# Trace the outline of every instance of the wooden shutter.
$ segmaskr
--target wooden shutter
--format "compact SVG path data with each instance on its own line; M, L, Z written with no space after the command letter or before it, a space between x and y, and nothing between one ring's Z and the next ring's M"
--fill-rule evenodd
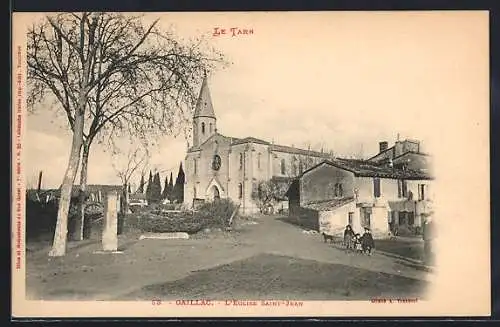
M373 179L374 183L374 195L376 198L380 197L380 180L379 178L375 178Z

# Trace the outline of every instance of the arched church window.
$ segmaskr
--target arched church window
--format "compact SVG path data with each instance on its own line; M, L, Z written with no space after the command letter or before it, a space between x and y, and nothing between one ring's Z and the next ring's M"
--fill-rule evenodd
M285 175L286 170L285 163L285 159L281 159L281 174L284 175Z
M209 132L212 133L212 123L210 123L209 126Z
M201 125L202 134L205 134L205 124L203 121Z
M292 165L292 174L294 177L297 173L297 167L295 162L293 162Z
M257 164L259 170L261 167L261 153L258 153L257 160Z
M193 198L196 199L197 197L197 193L196 186L194 186L193 189L193 195L194 193Z
M304 169L303 168L303 164L301 160L299 163L299 173L302 173Z
M243 167L243 153L240 153L239 158L239 169L241 170Z
M238 186L238 198L240 199L242 198L243 188L242 183L239 183Z
M195 159L193 159L194 171L195 176L197 173L197 160Z

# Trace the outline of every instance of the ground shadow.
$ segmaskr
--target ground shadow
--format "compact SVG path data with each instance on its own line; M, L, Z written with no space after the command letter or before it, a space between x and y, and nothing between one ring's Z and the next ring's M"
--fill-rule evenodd
M260 254L254 257L209 269L193 272L185 278L171 282L149 285L116 300L148 300L152 298L165 299L211 299L215 300L236 299L250 299L254 300L267 299L290 300L369 300L376 297L395 298L416 298L423 299L428 282L424 281L386 273L369 271L364 269L338 264L324 263L312 260L307 260L291 257L266 254Z
M291 216L282 216L278 218L275 218L276 220L284 222L304 230L309 230L311 229L309 225L307 223L303 222L299 219L297 217Z

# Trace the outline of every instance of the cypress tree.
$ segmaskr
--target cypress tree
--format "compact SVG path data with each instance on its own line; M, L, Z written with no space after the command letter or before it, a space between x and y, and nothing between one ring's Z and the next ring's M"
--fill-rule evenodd
M148 182L148 184L146 190L146 196L148 203L151 203L152 201L151 194L151 190L153 182L153 178L151 170L150 172Z
M162 192L162 200L164 200L168 198L168 185L169 187L168 174L165 178L163 191Z
M139 185L139 189L138 187L136 194L137 193L143 194L144 192L144 186L145 182L144 179L144 175L141 175L141 180Z
M182 203L184 199L184 192L185 174L183 170L182 163L181 161L178 174L174 188L174 195L175 201L176 199L178 203Z
M172 172L171 171L170 178L168 185L167 196L170 201L172 201L174 200L173 195L174 191L173 176Z
M158 172L154 175L152 185L150 190L151 194L151 198L153 202L159 202L161 198L161 185L160 176Z

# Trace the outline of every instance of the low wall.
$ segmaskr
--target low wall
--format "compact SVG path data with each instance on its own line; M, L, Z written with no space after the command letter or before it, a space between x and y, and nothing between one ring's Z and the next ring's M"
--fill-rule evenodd
M352 226L355 232L361 233L359 226L357 229L359 219L359 215L356 214L356 207L354 202L352 202L336 208L332 210L328 210L319 212L319 231L324 233L342 238L345 228L348 223L349 212L353 212L353 219Z
M297 218L297 222L301 227L312 230L319 231L319 212L311 209L300 207L295 210L295 213L297 214L293 215Z

